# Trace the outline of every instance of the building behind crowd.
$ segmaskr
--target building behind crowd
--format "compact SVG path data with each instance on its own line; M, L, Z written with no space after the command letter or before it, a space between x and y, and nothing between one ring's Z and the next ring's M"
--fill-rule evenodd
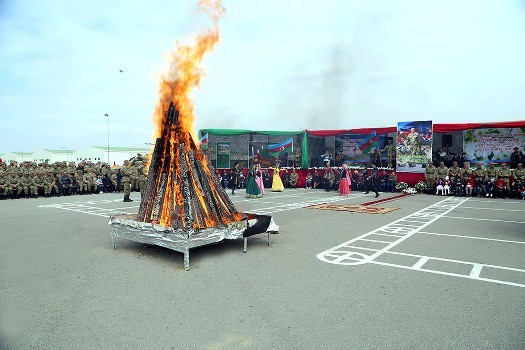
M150 148L136 147L113 147L97 146L91 146L75 150L67 149L52 150L50 149L43 149L33 152L23 152L17 151L1 154L0 157L3 161L8 162L13 160L19 163L26 161L31 161L37 163L41 163L46 162L50 163L61 162L68 162L72 161L78 163L85 161L89 161L94 163L98 162L102 162L118 166L123 164L124 160L128 160L134 157L137 153L146 154L150 152Z

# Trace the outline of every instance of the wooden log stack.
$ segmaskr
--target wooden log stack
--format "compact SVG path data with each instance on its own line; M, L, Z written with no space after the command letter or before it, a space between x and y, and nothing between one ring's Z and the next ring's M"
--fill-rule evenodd
M170 106L164 118L160 136L156 141L149 168L148 177L144 196L142 197L137 218L138 221L159 224L185 230L190 234L196 230L241 220L244 216L237 212L233 204L219 182L208 163L207 157L198 149L190 134L182 128L179 122L179 112L171 102Z

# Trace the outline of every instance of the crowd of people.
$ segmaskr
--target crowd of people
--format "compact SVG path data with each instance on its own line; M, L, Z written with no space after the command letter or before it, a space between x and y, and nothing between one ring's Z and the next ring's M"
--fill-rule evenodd
M275 192L280 192L286 189L296 188L300 182L307 189L323 189L327 191L338 191L340 195L349 195L350 191L359 191L367 193L372 190L378 198L380 192L396 192L397 174L390 169L380 169L374 164L370 164L370 168L363 166L349 167L345 164L339 167L331 167L330 162L326 162L323 168L310 168L304 178L300 179L300 174L294 167L288 168L280 168L279 164L267 169L261 169L260 164L256 163L244 174L238 163L229 171L225 169L216 171L217 176L223 188L231 190L231 194L235 196L235 189L245 189L247 198L258 198L270 189ZM257 184L258 189L252 184Z
M11 199L94 194L103 193L124 192L124 201L132 201L129 197L131 191L143 192L146 184L146 172L143 160L138 156L130 162L126 161L123 167L110 167L108 163L76 162L37 163L28 161L19 163L12 161L8 164L0 161L0 199ZM231 190L231 194L235 195L235 189L245 189L247 197L256 198L263 196L269 189L279 192L297 187L299 183L308 189L323 189L327 191L338 191L340 195L348 195L351 191L374 192L378 198L380 192L396 192L397 174L390 169L380 169L373 163L369 168L362 166L349 168L345 163L339 167L333 167L326 161L324 168L312 168L307 171L305 177L300 180L300 173L294 168L280 168L279 163L268 169L262 169L259 163L253 165L244 173L237 162L230 171L217 170L216 175L223 188ZM525 199L525 171L521 162L514 164L514 168L509 168L504 162L499 169L492 163L485 167L481 163L471 169L468 162L464 162L462 168L455 160L449 168L442 160L437 167L430 161L425 169L425 179L428 194L433 194L476 197L508 198Z
M12 199L95 194L111 192L123 192L125 196L125 201L131 201L126 189L140 191L144 188L146 180L143 160L139 158L134 158L133 162L129 162L122 167L113 169L106 163L101 162L93 163L88 161L79 163L71 162L38 163L29 161L20 162L12 161L10 163L0 162L0 199Z
M495 163L491 163L486 166L478 163L475 168L469 167L469 162L464 162L461 168L455 160L451 167L447 167L442 160L437 168L432 162L429 162L425 169L425 177L428 194L434 194L473 197L510 198L521 199L525 199L525 171L521 162L516 164L514 169L509 168L506 163L502 163L500 168L495 168Z

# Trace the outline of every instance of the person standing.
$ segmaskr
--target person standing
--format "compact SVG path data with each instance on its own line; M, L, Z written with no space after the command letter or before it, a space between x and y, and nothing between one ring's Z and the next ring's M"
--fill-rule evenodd
M262 195L264 195L266 191L265 192L265 187L263 181L263 174L261 168L260 163L257 163L256 166L255 176L255 180L260 190Z
M455 161L454 161L452 166L448 169L448 174L449 178L453 178L452 177L456 178L461 177L462 173L462 171L457 162Z
M234 166L231 171L230 176L229 185L232 191L231 195L235 195L235 189L237 188L241 171L240 166L238 162L237 161L234 165Z
M462 148L458 148L457 153L452 156L452 161L457 163L459 165L464 164L465 160L465 153Z
M246 197L251 198L258 198L262 196L261 191L256 181L256 165L253 165L251 169L248 170L246 184Z
M328 150L327 149L323 155L321 155L321 159L323 163L324 164L329 163L331 160L331 156Z
M268 171L268 169L264 169L262 172L263 173L262 177L264 188L271 188L271 180L272 180Z
M438 180L445 180L445 179L448 175L449 170L445 165L443 161L441 161L439 166L437 169L437 174Z
M481 197L485 196L483 183L485 178L485 171L482 167L480 163L478 163L476 169L474 169L472 173L474 180L474 186L476 190L476 193L477 197Z
M379 181L378 172L379 170L376 165L372 163L372 168L371 173L368 179L369 189L376 193L375 198L379 197L379 189L378 191ZM365 194L369 194L369 190L367 187L367 190Z
M502 163L501 168L498 173L498 177L500 177L505 181L506 185L506 188L507 196L510 191L510 179L512 175L512 173L510 169L508 169L506 163Z
M283 192L284 190L284 186L281 179L279 174L280 170L280 166L279 163L276 163L276 165L273 169L273 170L272 191L277 192Z
M520 163L518 163L514 171L513 172L514 179L522 182L522 184L525 183L525 169L523 169L523 165L520 161Z
M286 169L284 169L283 172L282 178L283 186L286 188L290 188L290 175Z
M338 188L339 195L344 196L349 196L350 192L351 181L350 176L350 172L346 163L345 162L342 166L341 175Z
M434 193L436 183L437 175L437 168L433 165L432 161L429 161L427 166L425 169L425 177L427 185L427 193L432 194Z
M292 168L292 172L290 173L289 182L291 188L295 188L297 187L298 179L298 175L295 169L296 168Z
M122 182L124 194L124 198L123 202L130 202L134 201L128 197L130 197L131 187L131 179L132 171L128 160L126 160L125 159L123 168L121 170L122 178L121 182Z
M136 163L137 179L138 189L140 192L142 198L145 194L146 183L147 177L147 173L146 168L143 163L143 161L137 161Z
M514 152L511 154L510 159L510 168L512 169L516 169L517 167L518 163L520 163L524 155L523 154L519 149L518 147L514 147Z
M443 162L444 164L448 161L447 154L447 153L442 146L436 153L436 157L435 157L438 167L441 162Z
M324 187L325 191L330 191L332 187L335 177L333 170L330 166L330 162L327 162L325 167L324 170L323 175Z

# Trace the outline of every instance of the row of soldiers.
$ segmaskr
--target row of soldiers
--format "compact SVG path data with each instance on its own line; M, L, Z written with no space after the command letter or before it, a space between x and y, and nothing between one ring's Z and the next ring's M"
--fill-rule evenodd
M525 184L525 170L522 163L518 163L516 169L509 169L506 163L502 163L500 168L496 168L494 163L490 163L485 169L482 164L477 164L476 168L470 168L468 162L464 162L463 167L459 167L456 161L450 168L444 166L444 162L440 162L440 166L436 167L430 161L425 169L425 177L428 189L430 193L434 192L439 182L443 182L453 178L462 180L466 182L473 181L475 188L479 187L481 183L485 181L494 182L499 179L505 182L507 193L515 192L519 188Z
M4 162L0 162L0 199L28 197L35 198L39 196L45 197L78 194L88 194L104 192L124 191L125 197L129 198L129 192L132 187L143 192L146 180L146 170L142 160L136 160L133 164L126 162L124 167L111 169L108 163L100 163L82 162L77 165L75 162L56 162L51 164L45 163L38 164L27 161L19 164L13 161L8 164Z

